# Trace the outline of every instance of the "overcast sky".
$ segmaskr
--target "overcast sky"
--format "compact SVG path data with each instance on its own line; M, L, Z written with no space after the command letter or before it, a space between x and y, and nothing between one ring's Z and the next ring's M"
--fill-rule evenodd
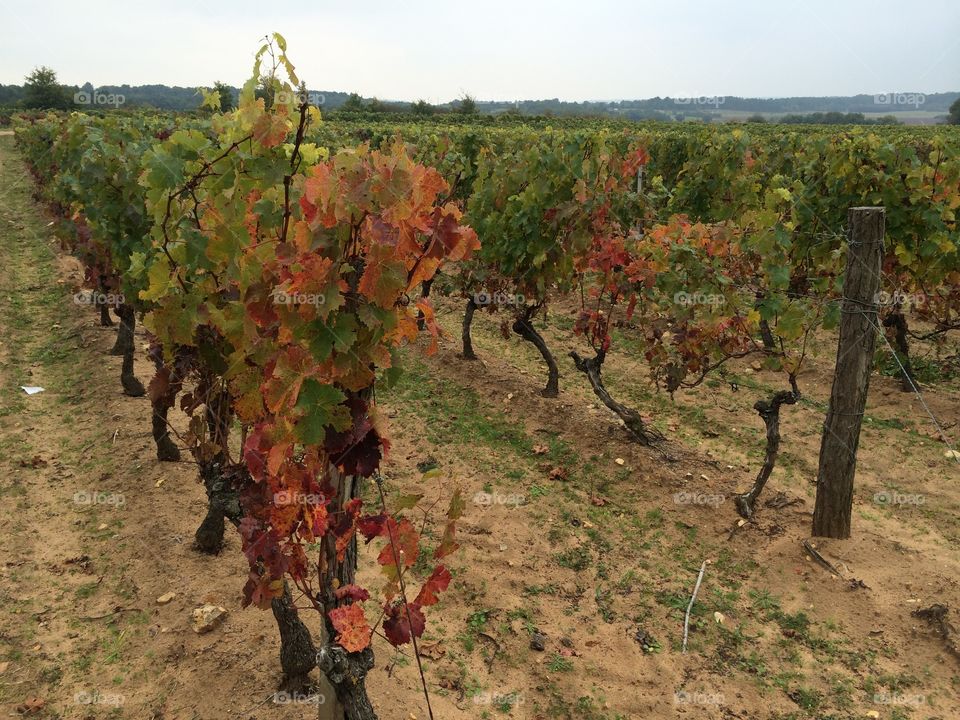
M51 65L64 83L210 85L217 79L239 86L250 73L253 54L265 33L278 30L289 42L289 54L311 89L353 91L386 99L446 101L466 93L481 99L528 99L601 100L710 95L781 96L960 90L960 0L659 0L552 0L540 2L521 0L423 0L278 1L153 0L144 3L79 0L0 0L0 84L20 84L35 65Z

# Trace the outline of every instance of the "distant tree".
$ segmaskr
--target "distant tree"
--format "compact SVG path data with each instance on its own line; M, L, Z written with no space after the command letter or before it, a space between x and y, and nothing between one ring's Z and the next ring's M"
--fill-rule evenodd
M0 106L11 106L20 102L23 95L23 89L21 86L13 85L0 85Z
M58 83L55 71L50 68L43 66L36 69L25 78L23 101L24 107L32 109L66 109L70 107L72 99L70 92L66 87Z
M341 105L340 110L347 112L355 112L362 111L364 108L363 99L358 93L351 93L343 104Z
M746 118L745 122L750 123L763 123L767 122L766 118L760 114L754 114Z
M426 116L435 114L436 110L435 106L434 106L422 99L421 99L412 104L411 109L413 114L421 116Z
M344 112L360 112L363 108L363 98L356 93L350 93L339 108Z
M367 109L372 112L376 112L379 113L388 111L387 104L375 97L370 100L367 105Z
M476 102L474 98L468 94L465 94L458 104L458 111L462 114L477 114L477 109Z
M868 118L862 113L843 113L833 111L825 113L819 112L807 114L786 114L777 121L782 124L850 124L863 125L900 124L899 120L892 115L888 115L876 118Z
M960 97L951 104L949 109L948 122L949 124L960 125Z
M229 112L235 108L234 93L233 89L229 86L222 82L216 81L212 89L220 94L220 108L223 113Z

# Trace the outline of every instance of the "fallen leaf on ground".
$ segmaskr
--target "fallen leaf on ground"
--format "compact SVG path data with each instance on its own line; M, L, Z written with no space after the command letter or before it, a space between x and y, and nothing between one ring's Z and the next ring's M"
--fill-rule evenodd
M42 710L45 705L45 700L37 697L31 697L16 707L17 712L21 714L33 714Z
M445 655L446 651L441 645L439 641L438 642L420 645L420 655L429 659L438 660Z
M567 480L568 474L565 468L558 466L551 468L548 476L550 480Z

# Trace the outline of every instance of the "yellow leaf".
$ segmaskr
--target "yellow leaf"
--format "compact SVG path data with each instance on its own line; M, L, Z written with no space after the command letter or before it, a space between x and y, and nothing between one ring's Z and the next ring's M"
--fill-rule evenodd
M148 271L148 287L144 290L140 291L139 295L140 299L150 301L155 301L164 295L169 287L171 282L169 261L166 256L162 255L151 265Z

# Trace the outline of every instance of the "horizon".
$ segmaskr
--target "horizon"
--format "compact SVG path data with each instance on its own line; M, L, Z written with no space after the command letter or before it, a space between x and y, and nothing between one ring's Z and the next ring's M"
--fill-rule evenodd
M861 92L842 95L801 95L755 96L731 95L699 96L726 99L757 101L775 101L813 99L838 99L863 97L914 95L943 95L960 94L960 89L952 89L925 93L909 90L903 90L884 93L873 93ZM477 103L501 104L557 101L567 103L590 104L609 104L663 100L684 99L691 96L675 95L664 95L644 97L629 97L606 99L565 100L554 97L528 97L503 100L470 96ZM209 89L212 85L171 85L164 83L144 83L140 84L122 83L105 83L101 85L93 85L93 89L128 87L132 88L153 87L164 87L183 90ZM365 99L376 99L386 103L415 103L419 98L383 97L360 95ZM307 93L334 93L346 95L354 94L354 90L316 87L307 89ZM440 101L432 104L441 106L455 103L464 96L460 96ZM226 84L235 90L240 91L243 85ZM70 87L83 87L88 83L78 84L64 84ZM21 82L0 85L9 85L23 86ZM906 112L910 109L899 108L898 111Z

